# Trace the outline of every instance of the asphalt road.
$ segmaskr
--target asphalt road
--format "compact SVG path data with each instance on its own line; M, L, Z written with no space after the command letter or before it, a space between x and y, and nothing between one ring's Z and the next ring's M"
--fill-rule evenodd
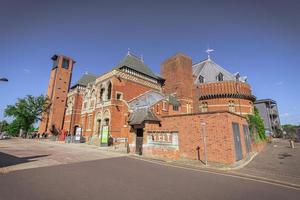
M180 199L221 199L225 200L244 199L270 199L274 200L278 199L298 199L300 195L300 191L294 189L248 180L203 172L160 165L139 160L127 157L119 157L62 165L15 171L10 173L0 175L0 200L40 200L53 199L66 200L70 199L75 200L92 199L160 199L169 200Z

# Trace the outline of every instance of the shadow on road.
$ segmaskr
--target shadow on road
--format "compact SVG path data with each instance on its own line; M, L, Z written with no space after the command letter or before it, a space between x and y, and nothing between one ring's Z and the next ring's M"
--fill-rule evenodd
M45 157L49 155L40 155L24 157L18 157L8 154L1 152L0 153L0 168L10 166L19 164L24 163L31 162L36 160L36 158Z
M285 159L287 157L292 157L292 155L287 153L280 153L282 154L278 154L278 159Z

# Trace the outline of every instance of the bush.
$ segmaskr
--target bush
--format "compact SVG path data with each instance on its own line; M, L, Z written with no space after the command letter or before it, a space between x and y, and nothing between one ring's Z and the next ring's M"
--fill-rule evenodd
M248 115L247 120L248 122L251 135L254 140L254 142L263 141L265 141L266 140L265 129L263 121L264 120L260 117L259 112L257 108L254 108L254 115Z

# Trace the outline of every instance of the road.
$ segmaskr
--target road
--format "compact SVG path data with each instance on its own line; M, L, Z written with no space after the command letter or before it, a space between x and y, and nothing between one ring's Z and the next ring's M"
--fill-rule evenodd
M34 158L37 159L45 159L52 156L50 160L57 156L54 149L65 150L69 155L71 161L72 159L71 152L74 151L74 159L79 151L88 151L87 156L89 159L89 153L93 155L90 159L81 161L76 158L74 162L51 164L47 166L40 167L38 164L36 168L30 167L27 169L17 169L13 170L8 173L0 174L0 199L7 200L21 199L30 200L62 199L66 200L70 199L75 200L92 199L160 199L169 200L180 199L222 199L226 200L243 199L298 199L300 191L292 188L240 178L206 172L161 165L140 160L125 156L113 154L109 157L109 153L104 152L94 149L88 149L80 146L75 150L74 146L62 145L57 145L59 148L52 147L51 155ZM54 145L30 143L28 146L33 146L36 148L29 148L31 157L33 153L31 150L40 148L44 151ZM11 148L7 141L5 145L0 140L0 151L5 151L5 155L10 155ZM99 154L101 158L96 158L95 151ZM28 150L22 149L25 153ZM1 163L3 161L0 154ZM38 160L31 163L40 162ZM61 151L57 154L61 155Z

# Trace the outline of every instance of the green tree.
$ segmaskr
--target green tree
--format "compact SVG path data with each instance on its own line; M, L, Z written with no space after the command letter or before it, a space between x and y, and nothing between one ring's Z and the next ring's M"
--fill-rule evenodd
M9 124L7 121L3 120L4 121L0 121L0 134L2 132L6 132L8 130Z
M42 120L42 113L50 111L49 110L50 106L50 102L48 98L41 95L37 97L31 96L32 95L28 95L24 98L16 100L18 101L13 105L8 105L5 110L4 112L5 116L13 117L14 119L10 126L9 125L8 132L11 134L16 135L18 134L20 129L22 129L26 132L30 130L34 123L40 120Z
M282 126L283 129L287 134L290 138L294 140L295 138L297 129L300 128L300 126L299 126L288 124Z
M262 141L266 140L265 129L263 121L264 120L260 117L259 112L257 108L254 108L254 115L248 115L247 119L249 126L250 132L255 142L258 141Z

